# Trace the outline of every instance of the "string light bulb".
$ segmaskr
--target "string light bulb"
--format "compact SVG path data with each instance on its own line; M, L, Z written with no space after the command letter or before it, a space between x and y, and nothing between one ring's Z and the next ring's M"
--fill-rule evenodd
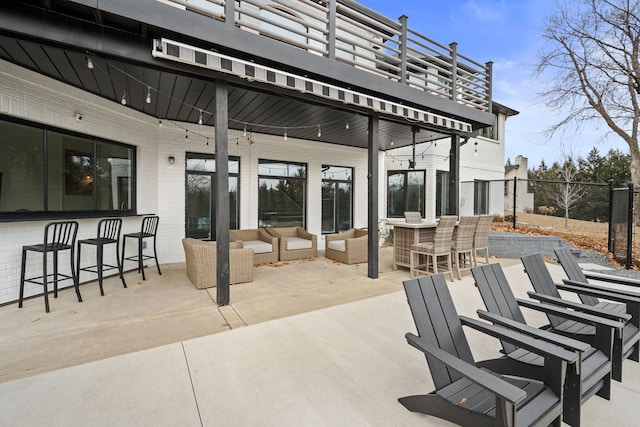
M148 90L146 98L146 103L149 104L152 102L151 97L151 88L152 87L148 86Z
M161 119L158 119L158 125L159 127L163 127L163 124Z
M87 56L87 68L91 70L95 69L94 68L94 65L92 60L91 58Z
M243 132L243 136L247 136L247 128L245 123L244 125Z
M284 133L284 138L283 136L284 141L287 141L288 137L287 134L287 128L285 128Z
M199 117L198 124L201 125L203 124L203 112L201 108L199 111Z
M127 105L126 94L126 90L124 90L121 100L122 101L120 101L123 106Z
M206 137L206 144L208 147L209 143L209 137Z
M475 148L474 151L474 156L477 156L478 154L478 152L477 147L478 143L476 140L474 143Z
M345 125L345 129L348 130L350 129L350 126L348 120Z
M188 141L188 131L189 130L185 129L185 141Z
M321 137L322 135L321 128L319 124L318 127L317 137Z

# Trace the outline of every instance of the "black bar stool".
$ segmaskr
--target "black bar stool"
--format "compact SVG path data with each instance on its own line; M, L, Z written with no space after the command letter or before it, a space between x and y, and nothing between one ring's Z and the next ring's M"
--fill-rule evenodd
M78 279L79 279L81 270L98 274L98 281L101 295L104 296L103 285L103 272L115 269L118 269L120 278L124 287L127 288L123 273L122 263L120 259L120 242L122 219L118 218L106 218L98 221L97 232L97 237L93 238L79 240L77 257ZM81 262L82 244L93 245L96 247L96 265L81 267ZM103 262L104 246L110 244L116 244L116 256L117 266L110 265Z
M143 261L149 259L155 259L155 260L159 275L162 275L157 257L156 240L156 236L159 219L159 216L148 216L143 218L142 223L141 232L131 233L124 234L122 254L122 261L127 260L138 262L138 273L142 273L143 280L146 280L144 270ZM125 257L125 250L127 238L133 238L138 240L138 251L137 255ZM153 256L143 254L143 240L146 238L153 238Z
M77 221L60 221L48 223L45 227L44 234L44 242L41 244L23 246L22 251L22 259L19 298L19 308L22 308L25 282L36 284L43 286L46 313L50 312L48 297L48 283L51 277L54 284L54 298L57 298L58 285L58 281L73 279L75 291L79 302L82 302L79 286L79 282L74 265L74 252L78 227ZM28 251L43 253L42 275L37 277L25 278L27 255ZM61 274L58 270L58 257L59 251L70 250L70 259L71 275ZM47 261L49 252L53 254L53 273L48 275L47 268Z

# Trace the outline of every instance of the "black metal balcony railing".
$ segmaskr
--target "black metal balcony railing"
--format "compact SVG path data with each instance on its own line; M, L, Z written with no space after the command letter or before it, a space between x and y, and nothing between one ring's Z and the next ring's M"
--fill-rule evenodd
M236 26L247 31L276 39L314 54L333 59L429 93L484 111L491 111L492 62L481 64L457 52L457 44L443 45L424 36L408 27L406 16L402 16L396 21L386 17L352 0L247 0L227 2L223 0L163 0L189 11L200 13Z

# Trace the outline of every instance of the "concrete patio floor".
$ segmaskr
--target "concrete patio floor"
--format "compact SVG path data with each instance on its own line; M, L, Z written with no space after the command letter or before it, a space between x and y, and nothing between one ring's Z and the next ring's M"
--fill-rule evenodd
M105 282L105 297L101 297L96 283L81 286L84 302L78 304L72 291L62 291L57 300L52 299L52 312L45 315L42 297L27 300L22 310L14 304L0 308L0 426L251 426L354 426L451 425L441 420L410 412L397 402L398 397L434 390L424 357L405 342L404 333L415 330L401 285L409 276L407 269L391 270L392 248L381 249L379 280L367 279L366 264L351 266L334 263L321 256L313 261L294 261L285 265L257 267L255 282L231 286L231 305L219 308L215 303L215 288L197 291L186 278L184 264L164 265L162 277L151 267L144 282L134 271L125 275L130 288L124 289L114 277ZM595 396L583 405L583 425L632 425L640 392L640 364L626 360L623 383L613 382L611 402ZM459 313L475 317L475 310L484 306L469 274L449 284ZM517 297L525 298L531 287L518 260L500 260ZM498 356L499 343L466 329L476 360ZM531 323L542 324L545 320L529 311L524 313ZM554 277L563 278L561 267L550 265Z

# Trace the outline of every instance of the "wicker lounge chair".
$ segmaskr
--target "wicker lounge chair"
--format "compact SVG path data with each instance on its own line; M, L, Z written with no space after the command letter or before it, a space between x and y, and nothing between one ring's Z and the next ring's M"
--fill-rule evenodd
M363 263L368 261L368 235L367 231L353 228L345 232L326 236L325 239L325 257L348 264Z
M317 236L310 233L299 226L294 227L268 228L264 229L273 236L279 238L279 257L280 261L286 261L291 260L317 257Z
M271 235L263 229L246 229L244 230L230 230L230 241L235 242L240 242L243 248L252 248L254 251L254 265L277 262L279 257L278 250L278 238Z
M216 242L206 242L191 238L186 238L182 240L185 253L187 269L187 275L196 288L202 289L216 286L217 281L216 256ZM230 245L229 257L230 271L230 283L233 284L253 281L254 274L253 255L253 249L247 248L242 248L238 243L232 242Z

